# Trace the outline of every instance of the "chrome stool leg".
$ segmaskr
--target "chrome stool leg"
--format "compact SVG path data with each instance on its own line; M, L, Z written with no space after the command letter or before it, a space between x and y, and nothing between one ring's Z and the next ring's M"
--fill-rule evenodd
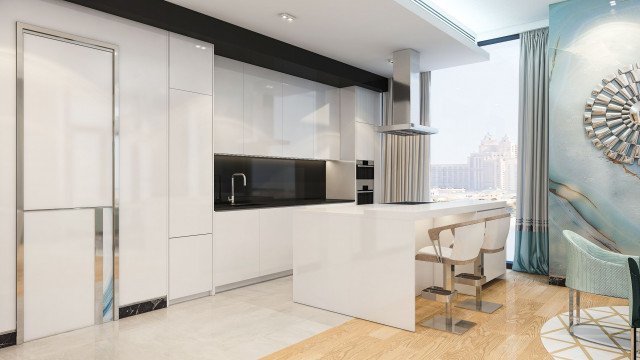
M448 264L443 264L443 287L430 287L423 290L422 297L431 300L445 303L445 316L437 315L430 318L421 323L422 326L452 333L458 334L462 334L477 324L464 320L453 318L452 313L452 306L457 294L454 288L454 265Z
M474 264L474 274L460 274L456 276L456 282L460 284L470 285L475 287L475 299L468 299L456 304L456 307L463 308L470 310L486 313L492 313L502 307L502 304L484 301L482 299L482 285L486 282L486 278L484 275L484 257L482 252Z

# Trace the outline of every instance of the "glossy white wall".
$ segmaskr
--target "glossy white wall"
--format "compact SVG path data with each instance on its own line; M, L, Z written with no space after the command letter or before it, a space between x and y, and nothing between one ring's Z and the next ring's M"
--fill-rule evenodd
M120 45L120 75L121 163L120 244L120 305L167 295L167 247L168 231L167 206L168 70L168 32L65 2L37 0L2 0L0 4L0 105L0 208L0 300L0 332L15 329L15 90L15 38L16 20Z

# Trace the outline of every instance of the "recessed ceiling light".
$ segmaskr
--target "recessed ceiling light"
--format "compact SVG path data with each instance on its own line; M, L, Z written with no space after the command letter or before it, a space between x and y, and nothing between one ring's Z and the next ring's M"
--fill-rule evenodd
M612 6L612 7L616 5L616 1L614 0L610 0L612 1L609 1L610 6Z
M195 45L195 47L199 49L206 50L207 48L205 46L199 45Z
M296 17L288 13L282 12L284 13L280 13L279 16L280 18L288 22L292 22L297 19L296 18Z

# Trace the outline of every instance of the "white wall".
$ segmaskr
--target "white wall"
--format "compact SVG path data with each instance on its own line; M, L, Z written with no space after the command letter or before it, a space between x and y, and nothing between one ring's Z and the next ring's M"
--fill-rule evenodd
M167 213L168 65L168 32L57 0L1 0L0 5L0 333L15 329L15 87L15 45L16 33L15 22L20 21L120 45L120 102L121 143L120 264L120 306L167 295Z

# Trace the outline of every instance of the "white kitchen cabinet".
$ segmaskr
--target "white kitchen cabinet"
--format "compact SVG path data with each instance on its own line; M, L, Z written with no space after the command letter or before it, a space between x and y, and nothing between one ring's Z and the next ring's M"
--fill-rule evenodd
M222 57L215 56L214 76L215 80L214 85L214 149L215 153L230 154L243 154L244 150L243 127L243 76L244 66L242 62L237 61Z
M215 212L215 230L214 239L215 243L214 262L215 285L220 286L260 276L260 248L259 244L260 230L259 210L242 210L238 211Z
M213 165L212 160L213 147L212 138L212 117L212 96L172 89L170 90L169 121L169 236L172 237L212 233L212 227L213 200L212 188Z
M378 144L380 135L377 132L376 126L367 124L368 123L355 122L355 129L356 159L359 160L365 160L374 161L380 156L376 156L376 151L379 147Z
M212 234L206 235L191 236L169 239L169 300L174 300L211 291L213 289L212 274Z
M287 157L304 158L314 158L314 138L315 118L316 102L315 85L312 81L296 77L289 75L283 74L283 103L282 107L283 111L283 156Z
M292 268L292 220L294 208L275 208L271 209L260 209L260 276L267 275L293 269Z
M170 88L189 91L207 95L213 95L213 82L212 78L213 70L213 45L199 40L171 33L169 39L169 70L170 80L169 84Z
M316 96L315 127L314 158L326 160L340 160L340 89L324 84L316 83Z
M244 104L244 154L262 156L283 156L283 103L282 74L274 71L247 64L244 64L244 94L243 98Z
M382 93L377 92L362 88L357 87L355 93L355 118L356 122L359 122L377 126L381 126L382 114Z

